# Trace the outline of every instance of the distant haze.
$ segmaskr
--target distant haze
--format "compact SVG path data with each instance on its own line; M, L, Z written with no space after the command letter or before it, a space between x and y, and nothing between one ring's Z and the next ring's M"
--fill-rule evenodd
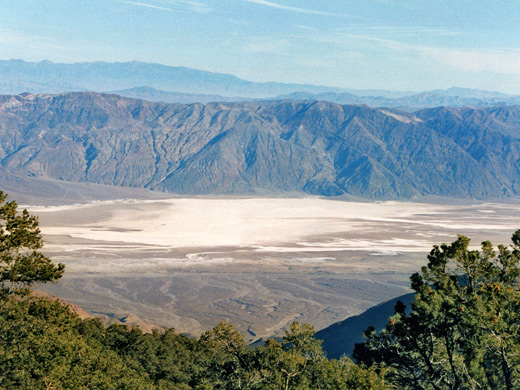
M520 97L492 91L453 87L443 90L424 91L417 93L376 89L372 90L347 89L328 86L269 82L261 83L245 80L230 74L213 73L202 70L133 61L121 63L93 62L66 64L47 61L29 62L18 60L0 61L0 93L9 94L17 94L25 92L38 93L50 93L76 91L110 92L125 96L147 100L171 103L199 103L239 101L264 99L279 100L286 99L321 100L344 104L366 104L373 107L393 107L412 111L419 108L446 106L479 106L510 105L520 103Z
M182 67L174 67L151 63L134 62L118 63L108 63L102 62L67 64L45 61L34 63L17 60L0 61L0 92L7 93L36 92L93 91L114 91L122 89L151 87L171 91L198 94L215 94L231 97L236 96L261 98L299 91L318 92L334 91L338 92L346 91L338 88L297 84L273 83L257 83L248 81L229 74L215 73ZM220 100L216 95L214 101Z
M344 88L419 91L443 89L455 86L520 94L520 9L517 2L512 0L493 2L482 0L464 1L432 0L399 1L363 0L198 0L194 1L164 0L68 0L27 0L5 2L2 7L2 21L0 29L0 52L3 59L17 58L33 61L47 60L67 63L100 61L113 62L142 61L204 70L233 75L257 82L279 82L320 85Z

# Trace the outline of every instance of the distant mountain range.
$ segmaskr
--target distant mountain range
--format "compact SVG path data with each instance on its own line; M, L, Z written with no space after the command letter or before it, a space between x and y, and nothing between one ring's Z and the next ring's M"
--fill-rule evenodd
M504 106L520 104L520 96L513 96L484 91L458 88L451 88L446 90L426 92L395 98L376 96L359 96L349 93L336 93L332 92L320 93L313 93L303 92L293 93L276 97L277 100L283 99L296 100L313 100L326 101L344 104L365 104L372 107L382 107L395 108L412 112L422 108L431 108L443 106L458 107L470 106L477 107L483 107Z
M137 87L116 91L109 91L112 93L125 97L140 99L154 102L175 103L187 104L196 103L200 103L205 104L213 102L240 102L262 100L260 99L254 99L242 97L232 97L217 95L198 94L177 92L171 92L160 90L144 86L146 87Z
M329 91L338 92L348 92L344 89L300 84L290 84L270 82L262 83L247 81L231 75L204 71L181 67L175 67L149 63L137 62L113 63L99 62L77 63L72 64L54 63L48 61L34 62L27 62L20 60L0 61L0 93L9 94L16 94L25 92L40 93L52 93L72 91L94 91L101 92L121 90L147 86L152 88L183 93L230 96L240 96L246 98L259 98L270 97L300 91L316 93Z
M157 103L98 93L66 93L54 95L36 95L0 96L0 166L11 174L69 181L144 188L183 194L308 194L328 196L350 195L374 199L408 199L419 196L434 195L461 198L490 199L520 195L520 106L485 108L440 108L421 110L412 114L395 110L312 101L285 101L195 104L188 105Z
M342 104L367 105L373 107L380 107L395 108L411 112L424 108L430 108L443 106L460 107L468 106L479 107L488 107L512 105L520 104L520 96L512 96L484 91L455 88L439 91L425 92L396 98L377 96L360 96L345 92L341 93L329 92L318 93L302 92L296 92L271 98L257 99L242 97L230 97L219 95L189 94L190 93L169 92L148 87L136 87L124 90L114 91L112 92L122 96L158 102L190 104L191 103L230 102L239 102L272 100L276 101L285 100L308 100L325 101Z
M461 88L454 88L417 93L380 90L359 90L322 86L270 82L262 83L247 81L231 75L210 72L182 67L176 67L140 62L112 63L99 62L66 64L43 61L34 63L20 60L0 61L0 93L9 94L17 94L25 92L38 93L54 93L76 91L113 92L123 96L159 102L188 104L193 103L252 101L263 99L280 100L315 100L346 104L364 104L374 107L386 107L414 111L418 109L442 106L466 106L485 107L520 104L520 97L494 92Z

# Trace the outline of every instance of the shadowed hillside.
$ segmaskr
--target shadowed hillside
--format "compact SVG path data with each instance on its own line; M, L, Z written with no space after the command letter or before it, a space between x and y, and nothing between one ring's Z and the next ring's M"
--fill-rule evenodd
M353 352L355 343L359 343L364 342L363 333L369 326L373 326L378 331L384 328L388 321L388 318L394 314L397 301L402 301L408 308L414 298L415 293L411 293L382 303L371 308L359 315L350 317L342 321L333 324L321 330L316 333L316 338L323 341L322 347L326 353L328 358L337 359L344 355L351 356Z

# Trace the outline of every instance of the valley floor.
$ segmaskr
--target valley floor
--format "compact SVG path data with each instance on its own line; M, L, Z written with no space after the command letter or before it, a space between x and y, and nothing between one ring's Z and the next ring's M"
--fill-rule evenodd
M426 256L433 245L455 240L458 233L470 236L475 247L486 238L495 244L508 243L512 233L519 228L520 205L489 203L449 205L403 202L362 203L310 198L213 198L195 197L178 199L105 201L77 205L28 207L30 212L38 215L45 242L44 251L56 261L67 264L66 276L56 285L41 287L47 291L73 302L94 313L107 314L118 318L133 314L161 326L174 327L180 331L197 334L225 319L231 320L250 341L263 337L281 334L282 329L295 320L310 323L319 329L381 302L408 292L409 276L426 263Z

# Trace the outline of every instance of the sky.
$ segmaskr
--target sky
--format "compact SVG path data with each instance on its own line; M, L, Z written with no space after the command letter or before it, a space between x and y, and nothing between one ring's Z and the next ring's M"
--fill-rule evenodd
M127 61L135 60L232 74L251 81L272 81L323 85L346 88L418 91L448 88L452 86L490 90L520 94L520 0L151 0L0 0L0 59L49 60L54 62Z

